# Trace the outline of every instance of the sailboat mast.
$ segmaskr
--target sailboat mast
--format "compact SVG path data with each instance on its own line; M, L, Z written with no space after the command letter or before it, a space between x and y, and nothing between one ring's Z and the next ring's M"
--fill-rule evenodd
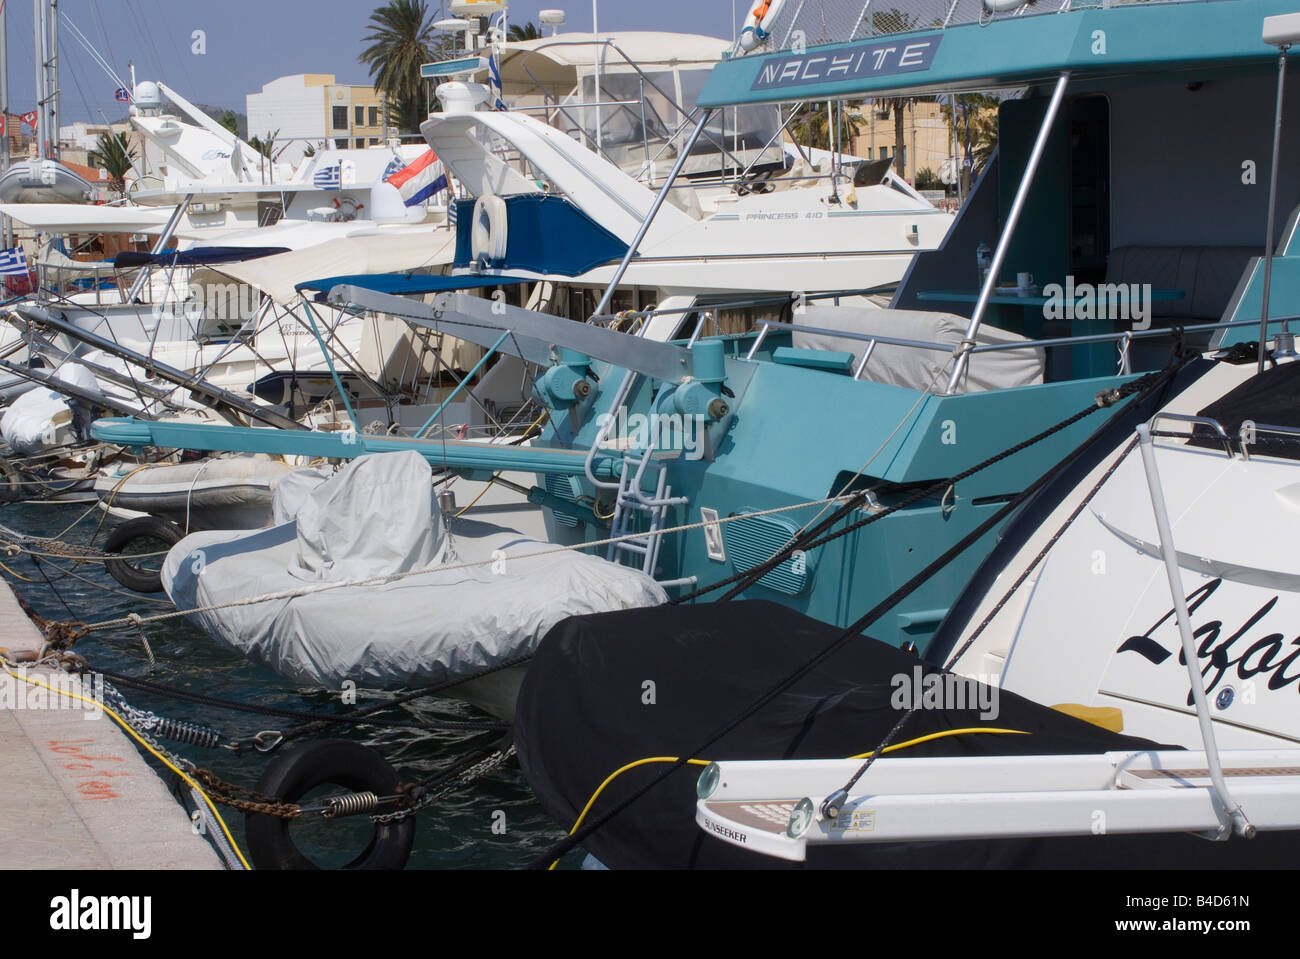
M3 128L3 135L0 139L0 175L9 169L10 162L9 144L10 140L8 88L7 27L7 0L0 0L0 124ZM0 242L5 250L12 248L10 222L8 216L0 216Z
M38 159L45 159L43 140L44 110L46 101L44 60L45 56L45 45L43 0L33 0L33 20L36 80L35 92L37 116L36 144Z
M47 149L51 158L58 159L60 154L59 145L58 120L61 115L60 102L58 29L58 0L48 0L47 17L47 35L49 44L47 66L49 107L48 105Z
M58 76L57 51L57 0L34 0L34 43L36 52L37 154L39 159L57 158Z

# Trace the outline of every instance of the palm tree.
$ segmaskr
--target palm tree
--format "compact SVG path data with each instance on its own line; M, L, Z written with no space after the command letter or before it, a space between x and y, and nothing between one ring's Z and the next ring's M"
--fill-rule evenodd
M956 97L958 110L954 121L952 98L942 107L942 114L949 127L957 130L959 144L964 155L968 137L973 160L973 169L968 172L971 176L978 174L989 160L998 142L998 110L1000 102L996 97L985 94L963 94ZM968 175L963 167L963 176Z
M126 133L114 133L110 131L99 135L96 149L89 152L89 158L107 172L111 188L120 193L125 191L125 177L132 169L136 158L134 148Z
M399 108L399 121L407 132L415 131L423 119L421 65L434 59L433 48L439 45L425 0L391 0L388 4L375 10L370 17L370 33L362 39L370 45L360 54L359 61L368 66L376 87L391 103Z
M892 97L879 100L882 112L887 114L892 112L895 130L895 152L894 173L901 178L906 178L904 117L906 109L915 100L904 97ZM885 11L873 12L866 18L870 25L870 32L877 35L905 32L917 29L918 19L912 15L893 8Z
M542 38L541 30L538 25L532 22L521 24L511 24L508 30L507 37L508 42L533 40Z
M788 131L792 139L803 145L825 150L832 149L827 103L814 103L808 107L800 117L790 123ZM860 135L864 119L841 104L836 111L839 130L839 142L841 150L851 152L853 140Z
M268 158L274 158L274 151L275 141L278 136L279 128L276 131L267 133L264 139L254 136L248 142L257 152Z

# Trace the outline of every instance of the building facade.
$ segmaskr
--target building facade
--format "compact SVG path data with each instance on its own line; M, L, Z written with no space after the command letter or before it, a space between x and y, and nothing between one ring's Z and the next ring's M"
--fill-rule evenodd
M278 78L263 86L261 91L245 97L249 136L264 138L274 133L278 160L295 165L301 161L309 147L362 148L379 144L384 138L384 114L382 96L371 86L338 84L333 74L299 74Z
M896 143L896 125L893 113L878 108L884 104L865 104L858 110L863 122L860 134L855 138L852 150L856 155L872 160L895 157L894 169L896 173L902 160L906 179L914 185L919 171L928 169L938 176L953 154L952 131L942 114L940 103L911 101L905 109L902 145Z

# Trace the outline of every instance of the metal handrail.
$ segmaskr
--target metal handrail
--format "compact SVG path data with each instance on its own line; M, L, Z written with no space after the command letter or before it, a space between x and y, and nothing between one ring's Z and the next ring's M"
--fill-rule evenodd
M1234 457L1231 438L1219 422L1215 419L1210 417L1161 411L1156 413L1147 423L1148 428L1154 432L1155 424L1160 420L1164 419L1208 426L1216 432L1224 445L1225 452L1230 459ZM1194 434L1188 434L1190 438Z
M554 40L524 52L522 68L533 80L539 90L549 99L550 94L528 67L527 62L528 58L552 47L573 46L602 46L614 50L643 82L649 84L683 119L674 136L691 120L697 111L688 111L647 74L611 39L600 41L594 40L574 41ZM731 161L738 170L745 165L705 130L703 137L713 144L726 159ZM577 123L557 99L554 107L564 114L582 130L582 125ZM584 108L588 104L570 104L575 107ZM609 158L602 148L599 152Z
M1250 423L1249 433L1256 434L1263 432L1281 434L1300 437L1300 428L1268 424ZM1247 425L1243 422L1241 440L1240 444L1243 460L1250 462L1249 445L1245 438L1247 434Z
M1172 337L1176 331L1173 327L1136 331L1126 331L1044 339L1027 339L1017 342L978 345L969 350L971 354L1071 345L1083 345L1127 339ZM832 330L766 319L761 326L818 333L866 342L875 341L896 345L952 352L951 344L912 340L847 330ZM1242 327L1255 327L1257 322L1252 320L1193 325L1176 328L1184 332L1201 332ZM691 312L687 310L667 310L662 312ZM711 304L708 309L720 309ZM1300 315L1288 319L1300 320Z

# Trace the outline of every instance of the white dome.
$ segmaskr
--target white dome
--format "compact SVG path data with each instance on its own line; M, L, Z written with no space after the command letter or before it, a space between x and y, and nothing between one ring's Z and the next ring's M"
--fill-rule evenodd
M135 86L134 99L136 106L142 109L155 109L160 107L162 102L162 95L158 85L150 81L142 81Z
M421 206L407 207L398 189L385 181L379 181L371 188L370 211L371 219L378 223L395 223L418 222L424 218L425 212Z

